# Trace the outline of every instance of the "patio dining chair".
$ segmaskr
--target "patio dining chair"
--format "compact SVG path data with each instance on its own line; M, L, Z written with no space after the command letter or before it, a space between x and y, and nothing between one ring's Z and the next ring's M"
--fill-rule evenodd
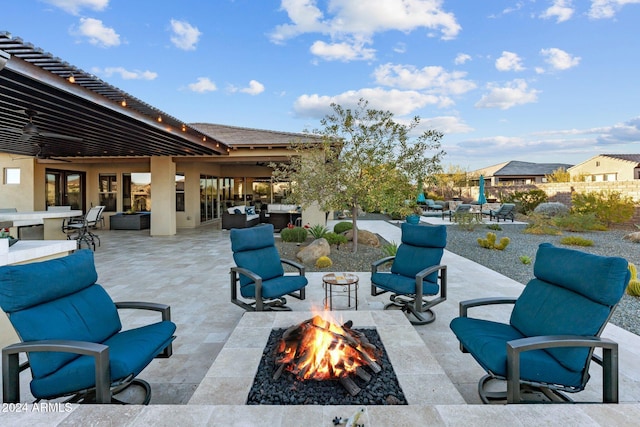
M176 326L171 320L170 307L162 304L138 302L113 302L102 286L96 283L97 275L92 251L83 249L61 258L21 265L0 266L0 306L7 315L21 342L2 348L2 371L3 403L17 403L20 399L20 373L28 368L31 373L30 387L32 396L39 400L65 398L66 402L89 403L124 403L112 397L131 385L141 386L145 393L142 404L148 404L152 393L149 384L136 377L155 357L171 357ZM158 313L158 321L134 328L124 330L117 309L133 309L150 310ZM27 363L20 363L20 355L27 353Z
M101 220L102 213L105 207L106 206L94 206L81 218L77 219L73 219L65 225L63 225L63 229L67 234L67 238L71 240L77 240L79 249L81 248L83 243L95 250L95 242L97 241L99 247L101 242L99 236L91 231Z
M399 308L407 314L412 324L421 325L433 322L435 317L432 307L446 300L447 288L447 267L440 264L446 244L446 225L424 225L404 223L401 225L402 237L396 255L383 258L373 263L371 273L371 296L377 296L391 291L390 302L384 309ZM381 271L380 266L392 262L390 272Z
M303 265L287 259L281 259L275 244L273 224L264 224L249 228L235 228L230 230L231 247L236 267L232 267L230 271L231 302L249 311L256 311L279 310L287 311L291 310L286 304L286 295L305 300L305 287L308 283ZM297 269L297 274L285 274L283 263Z
M518 403L527 400L571 401L564 392L575 393L583 391L589 379L589 367L592 360L602 366L602 400L606 403L618 403L618 344L600 336L616 306L624 293L630 276L627 262L624 258L599 256L575 250L555 247L549 243L539 245L534 266L534 278L529 281L518 298L486 298L460 302L460 316L451 321L450 327L458 339L463 352L470 353L487 373L479 382L478 391L483 402ZM505 303L514 304L508 324L467 316L471 308ZM497 392L494 384L495 380L506 383L506 392ZM596 348L602 349L601 357L594 354Z

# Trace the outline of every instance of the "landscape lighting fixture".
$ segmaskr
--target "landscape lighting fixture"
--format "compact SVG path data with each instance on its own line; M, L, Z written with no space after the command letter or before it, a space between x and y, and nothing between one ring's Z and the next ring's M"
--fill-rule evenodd
M69 83L70 83L74 84L75 82L75 78L72 72L67 79Z

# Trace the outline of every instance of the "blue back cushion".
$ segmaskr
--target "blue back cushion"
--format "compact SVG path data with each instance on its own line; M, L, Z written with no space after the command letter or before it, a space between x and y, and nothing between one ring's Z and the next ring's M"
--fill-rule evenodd
M428 267L440 264L446 242L446 226L434 226L403 223L401 227L402 233L402 243L399 247L391 269L392 273L408 277L415 277L417 273ZM427 281L437 282L437 272L427 277Z
M115 305L102 286L96 284L72 294L38 305L12 313L10 319L22 341L45 340L49 339L64 340L77 340L101 343L121 330L121 323ZM79 356L72 353L30 353L30 362L34 378L40 378L54 372L62 366Z
M97 279L97 274L94 263L93 251L85 249L64 257L46 261L22 265L4 266L0 267L0 306L5 312L10 313L62 297L71 294L88 287L95 283Z
M260 276L263 280L267 280L284 275L284 270L280 260L279 252L275 246L274 229L272 224L242 229L231 229L230 234L234 261L238 267L247 269ZM254 282L246 276L240 274L240 283L242 287Z
M556 335L572 335L593 336L598 335L608 319L612 308L622 296L628 281L627 261L621 258L597 256L574 250L555 247L546 243L539 246L534 267L535 278L528 283L516 303L512 312L510 323L525 336ZM559 348L548 350L564 367L579 372L584 366L589 350L578 348Z

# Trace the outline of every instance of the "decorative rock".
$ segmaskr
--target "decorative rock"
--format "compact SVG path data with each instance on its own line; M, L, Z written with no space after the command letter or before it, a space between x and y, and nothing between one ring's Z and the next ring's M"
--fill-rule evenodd
M634 243L640 243L640 232L635 232L628 234L623 237L624 240L628 240Z
M304 247L298 252L296 256L302 263L307 264L314 264L316 260L322 256L328 256L330 253L330 247L326 239L322 238L312 241L308 246Z
M370 232L365 230L358 230L358 243L361 244L373 247L380 247L380 242L376 234ZM353 230L347 230L344 234L350 242L353 240Z

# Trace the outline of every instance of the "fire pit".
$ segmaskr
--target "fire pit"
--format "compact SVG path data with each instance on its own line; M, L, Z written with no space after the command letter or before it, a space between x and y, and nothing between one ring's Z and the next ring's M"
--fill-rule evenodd
M372 404L383 405L407 403L382 343L375 329L353 329L350 321L342 325L318 316L314 317L285 329L274 329L271 333L261 359L254 382L247 399L247 404L297 405L302 404Z

